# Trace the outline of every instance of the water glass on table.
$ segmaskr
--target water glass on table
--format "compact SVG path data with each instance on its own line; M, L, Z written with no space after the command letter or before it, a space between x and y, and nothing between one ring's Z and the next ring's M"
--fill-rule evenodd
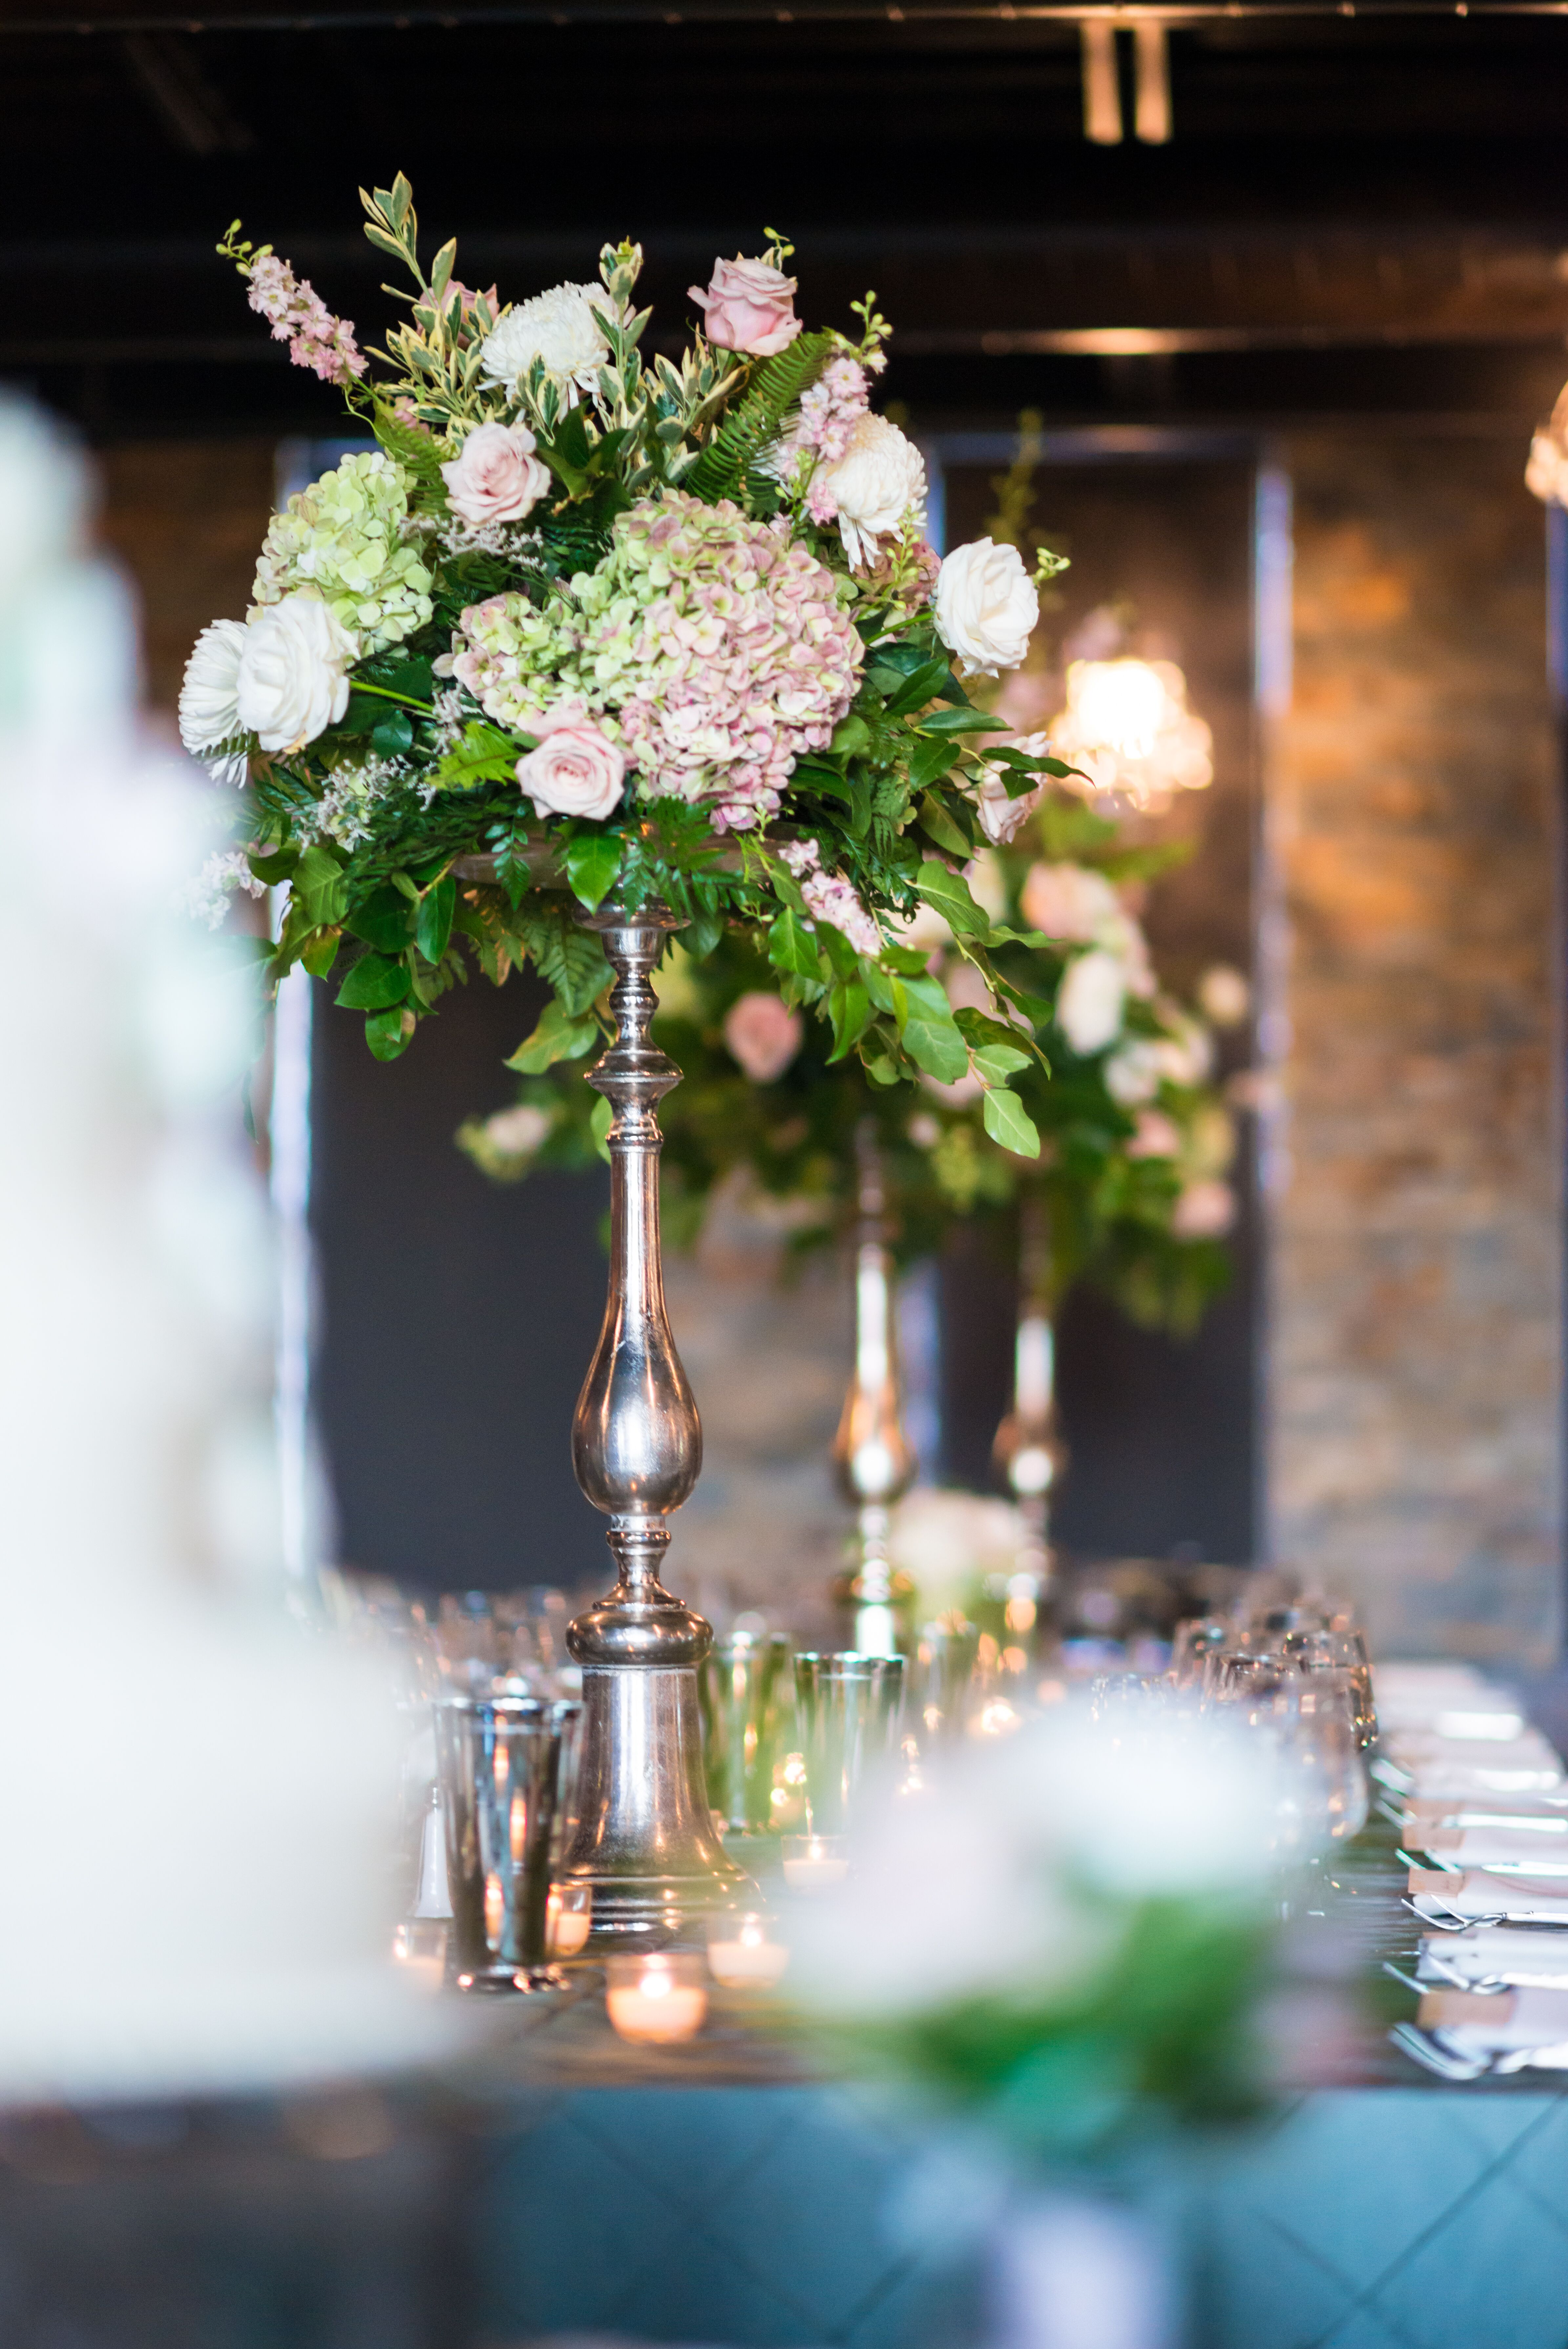
M902 1703L904 1658L840 1651L799 1653L794 1660L795 1692L806 1785L806 1822L812 1837L840 1837L849 1826L856 1794L867 1771L895 1754Z
M551 1961L551 1847L559 1797L563 1736L578 1708L569 1703L512 1696L452 1696L441 1699L434 1708L442 1810L446 1827L448 1893L452 1915L448 1960L449 1977L462 1991L522 1992L561 1987L566 1979Z

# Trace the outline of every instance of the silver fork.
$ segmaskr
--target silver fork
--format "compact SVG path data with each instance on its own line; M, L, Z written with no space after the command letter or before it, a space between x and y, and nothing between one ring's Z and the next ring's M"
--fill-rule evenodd
M1455 2054L1432 2035L1408 2023L1396 2023L1388 2034L1391 2041L1426 2068L1443 2078L1455 2083L1473 2081L1487 2076L1507 2076L1528 2067L1537 2051L1533 2048L1517 2049L1480 2057L1465 2057Z

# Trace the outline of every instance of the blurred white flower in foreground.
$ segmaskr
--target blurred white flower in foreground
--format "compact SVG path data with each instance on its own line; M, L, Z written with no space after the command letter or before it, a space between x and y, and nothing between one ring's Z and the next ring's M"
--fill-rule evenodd
M1185 1896L1199 1900L1248 1893L1267 1881L1274 1828L1273 1780L1243 1736L1204 1716L1167 1717L1152 1708L1113 1724L1074 1704L1048 1713L1005 1744L967 1749L954 1758L944 1779L918 1805L886 1797L859 1835L856 1869L840 1891L805 1907L793 1932L792 1989L803 2005L826 2016L890 2021L976 1999L1016 1999L1036 2008L1085 1992L1112 1962L1140 1902Z

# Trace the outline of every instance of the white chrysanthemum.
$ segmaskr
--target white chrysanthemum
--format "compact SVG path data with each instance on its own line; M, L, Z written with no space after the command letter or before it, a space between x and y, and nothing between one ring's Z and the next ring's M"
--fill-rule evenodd
M244 782L248 762L243 750L213 757L210 753L241 731L237 705L239 669L247 633L244 624L223 618L210 625L198 638L187 666L178 704L179 732L185 750L205 765L215 781L231 786Z
M513 387L525 376L536 357L557 380L584 391L591 388L599 367L608 362L608 345L591 312L610 316L610 297L601 285L565 282L510 308L486 337L482 348L482 367L488 380Z
M858 418L850 433L843 457L820 471L821 484L838 520L845 550L850 563L876 561L878 539L901 529L907 522L923 525L927 484L923 458L915 444L884 416L867 413Z

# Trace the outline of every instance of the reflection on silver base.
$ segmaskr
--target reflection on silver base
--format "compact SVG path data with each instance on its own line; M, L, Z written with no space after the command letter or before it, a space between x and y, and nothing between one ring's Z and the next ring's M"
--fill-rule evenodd
M462 1992L481 1995L499 1994L513 1995L563 1991L572 1986L569 1974L558 1966L542 1966L514 1970L502 1964L477 1970L462 1971L453 1976L453 1986Z
M562 1882L591 1886L593 1899L588 1951L666 1946L687 1921L727 1905L750 1886L745 1874L725 1853L707 1806L696 1671L691 1665L670 1668L584 1666L584 1731L577 1823L559 1872Z

